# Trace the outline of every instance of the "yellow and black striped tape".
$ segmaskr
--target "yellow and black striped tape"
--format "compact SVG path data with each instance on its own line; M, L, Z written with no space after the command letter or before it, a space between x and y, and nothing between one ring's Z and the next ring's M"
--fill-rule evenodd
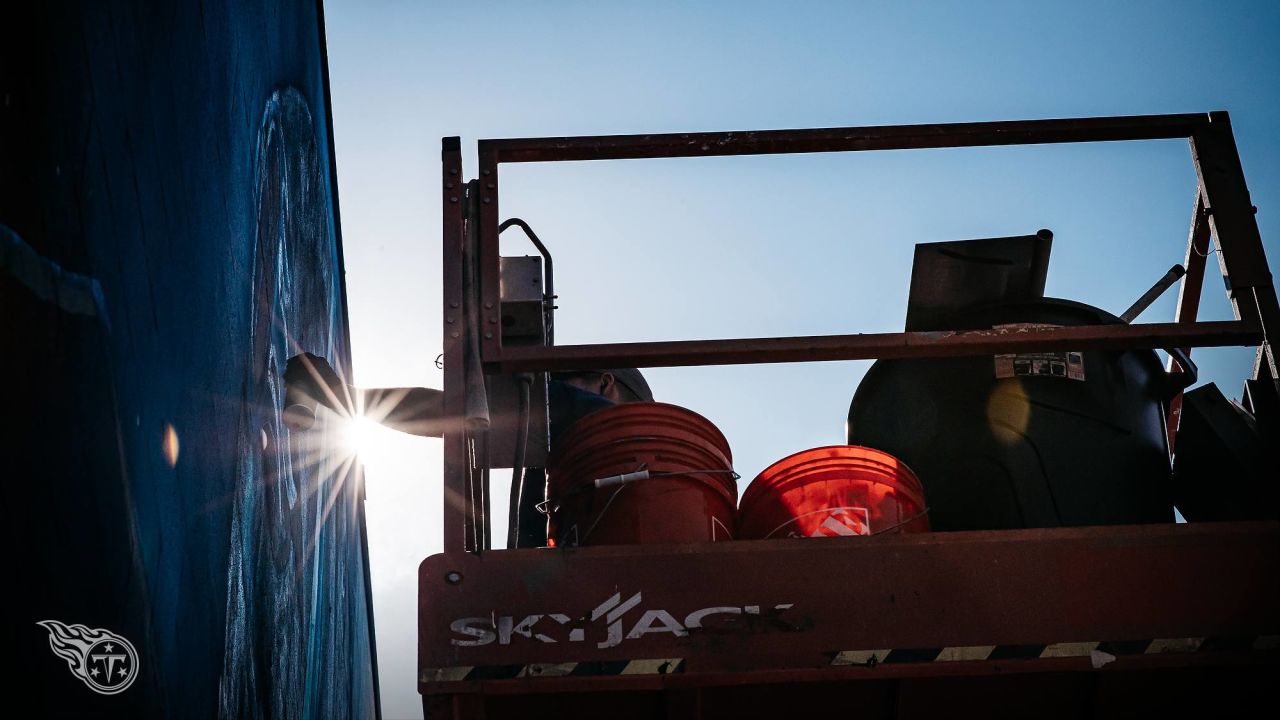
M1100 667L1119 657L1163 654L1226 651L1263 651L1280 649L1280 635L1204 638L1164 638L1128 641L1095 641L1021 645L954 646L938 648L920 648L853 650L831 653L831 666L874 666L885 664L1012 660L1079 657L1090 658L1095 667ZM677 674L684 672L684 660L680 658L653 658L631 660L444 667L423 669L420 680L425 683L438 683L547 677L597 677Z
M875 666L881 664L1003 660L1078 657L1090 657L1097 668L1116 658L1126 656L1223 651L1280 650L1280 635L1204 638L1167 638L1125 641L1066 642L1049 644L961 646L935 648L851 650L833 653L831 666Z
M424 669L421 675L421 682L448 682L547 677L582 677L664 675L683 672L684 662L682 658L654 658L629 660L556 663L538 663L518 665L464 666Z

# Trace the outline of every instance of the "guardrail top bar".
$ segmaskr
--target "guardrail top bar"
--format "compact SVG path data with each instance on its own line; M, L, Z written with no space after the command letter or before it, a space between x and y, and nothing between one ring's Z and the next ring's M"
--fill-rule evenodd
M689 157L908 149L1145 140L1189 138L1196 130L1227 114L1218 112L1185 114L1043 120L726 132L499 139L479 140L479 153L501 163Z

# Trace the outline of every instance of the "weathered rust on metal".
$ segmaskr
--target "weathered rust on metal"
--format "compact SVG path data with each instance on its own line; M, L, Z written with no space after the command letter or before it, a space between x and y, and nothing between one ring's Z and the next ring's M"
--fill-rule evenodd
M1137 668L1120 662L1101 671L1057 670L1030 674L1016 670L1016 663L983 677L915 676L906 668L881 667L884 672L853 676L799 677L792 673L779 673L753 683L693 685L679 675L665 677L660 686L636 686L618 689L572 678L553 678L518 684L487 684L482 694L426 695L423 699L427 718L557 717L608 718L619 720L666 718L674 720L839 716L854 715L862 720L934 720L939 717L1030 717L1069 720L1082 717L1182 717L1197 713L1211 716L1227 702L1237 707L1261 707L1272 698L1266 691L1273 685L1274 664L1189 665L1165 669L1153 658Z
M580 369L609 364L692 365L936 356L1028 349L1117 349L1123 347L1157 347L1162 344L1195 345L1261 344L1271 358L1263 333L1270 327L1280 327L1280 307L1276 303L1226 113L1187 114L973 123L738 132L479 140L482 186L490 202L481 207L481 268L486 302L497 302L493 295L498 271L497 188L500 164L514 162L794 153L1190 138L1197 167L1207 199L1221 204L1221 214L1233 238L1222 256L1245 256L1235 266L1259 266L1261 270L1239 272L1233 283L1234 304L1244 325L1215 327L1203 324L1169 330L1147 324L1143 330L1081 330L1080 345L1052 345L1071 338L1071 329L1043 338L1045 345L1015 345L1023 336L1008 336L1009 346L987 345L980 336L933 338L898 334L647 343L607 346L581 346L551 350L534 348L504 349L499 332L480 339L487 371L509 372L533 369Z
M1257 287L1271 287L1272 281L1227 112L1216 112L1210 114L1211 122L1198 127L1190 138L1195 167L1203 193L1213 234L1221 253L1221 261L1226 272L1229 291L1233 297L1248 295L1248 302L1253 302L1251 289Z
M482 147L479 153L479 176L477 186L478 191L480 267L481 327L480 346L485 357L501 349L500 312L500 273L498 160L495 155Z
M1203 189L1198 187L1192 213L1186 252L1183 265L1186 271L1180 284L1175 319L1177 323L1196 323L1210 247L1211 234L1205 207ZM1180 420L1183 397L1181 391L1170 400L1167 413L1167 431L1170 455L1174 452ZM1168 370L1179 371L1178 363L1171 357L1168 361ZM1193 348L1185 344L1181 349L1190 357Z
M995 122L697 133L480 140L480 154L491 153L499 163L690 157L908 149L1141 140L1186 138L1210 120L1206 113L1187 114Z
M782 677L833 679L852 676L983 674L1019 667L1028 672L1092 669L1090 653L1054 658L994 659L917 663L914 669L889 669L897 663L833 667L833 659L842 651L1037 645L1186 638L1260 637L1280 634L1280 523L1262 522L1098 527L892 535L864 538L796 539L672 546L631 546L438 554L420 567L419 665L421 670L679 658L679 676L591 678L585 682L597 688L752 681ZM1226 661L1209 653L1144 657L1124 657L1131 667L1154 661L1176 665ZM519 678L484 682L485 690L523 692L551 679ZM423 693L475 692L481 682L421 682ZM491 639L458 631L459 621L490 631Z
M573 693L607 693L614 698L628 691L658 691L678 689L723 689L731 692L747 687L766 687L777 693L786 687L792 693L803 693L804 684L831 682L843 687L880 681L944 679L975 681L985 676L1016 676L1025 680L1028 676L1089 673L1091 669L1088 658L1062 657L972 662L901 663L797 669L771 669L748 672L718 672L623 676L554 676L460 682L434 687L421 694L428 698L514 696L524 698L541 695L563 696ZM1262 668L1273 674L1280 662L1275 654L1244 650L1212 652L1145 654L1118 657L1104 666L1107 674L1173 670L1214 669L1236 673L1252 668Z
M459 138L453 137L442 140L442 203L443 259L442 304L444 311L443 335L444 397L446 418L462 418L465 414L464 354L466 325L462 285L464 232L463 223L464 186L462 158ZM467 461L465 429L458 423L451 423L444 435L443 462L444 515L443 520L444 548L447 553L465 550L470 514L467 509Z
M485 358L487 367L494 372L554 371L619 366L654 367L921 357L944 357L1009 352L1057 350L1109 350L1131 348L1155 348L1186 345L1209 346L1256 345L1262 338L1260 329L1238 320L1187 324L1178 323L1002 329L963 331L891 333L723 340L651 342L541 347L503 347L499 356Z
M1254 214L1256 210L1252 204L1227 112L1210 113L1211 123L1197 129L1191 138L1195 166L1206 201L1210 226L1220 254L1220 262L1227 276L1228 293L1237 318L1258 322L1268 337L1280 330L1280 306ZM1260 344L1253 380L1267 381L1277 379L1276 360L1271 342L1265 336ZM1276 393L1263 404L1276 406Z
M1170 655L1140 653L1116 658L1101 672L1085 656L830 667L833 652L949 646L1056 643L1280 634L1274 610L1280 600L1280 525L1273 523L1054 529L842 539L760 541L703 545L466 552L463 529L476 522L472 508L450 496L483 459L469 454L464 439L446 437L446 552L422 563L420 579L420 669L480 668L679 657L680 673L601 677L545 677L422 683L424 706L455 718L530 711L530 698L555 696L556 712L591 716L590 706L636 715L741 716L726 710L752 688L779 690L777 697L804 697L797 688L834 688L868 701L869 717L933 717L918 700L952 676L966 676L967 688L989 688L1014 676L1042 678L1009 683L991 697L1039 699L1038 691L1061 692L1093 709L1129 697L1150 702L1148 677L1163 679L1176 668L1179 687L1212 687L1225 668L1246 693L1264 686L1256 666L1273 673L1278 656L1239 648ZM1267 335L1280 325L1280 313L1228 118L1218 113L1062 120L747 132L480 140L478 256L469 268L480 275L481 302L498 303L498 174L501 163L853 151L1190 138L1200 183L1175 323L929 333L902 333L504 348L499 332L477 338L486 372L951 356L1026 351L1260 345L1262 374L1275 371ZM1211 230L1218 246L1237 320L1198 323L1196 315ZM446 204L446 306L466 263ZM492 623L492 642L459 645L454 641L486 639L449 627L460 618ZM446 401L463 397L464 373L445 371ZM689 621L719 614L719 624Z

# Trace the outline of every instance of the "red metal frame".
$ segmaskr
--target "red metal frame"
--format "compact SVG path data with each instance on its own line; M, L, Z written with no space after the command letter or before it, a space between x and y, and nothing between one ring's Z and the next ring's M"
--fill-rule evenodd
M460 383L463 377L463 354L465 323L463 312L462 263L464 193L460 144L455 137L445 140L442 153L443 261L443 303L444 312L443 365L445 382L444 407L446 417L461 417L464 413L464 396ZM464 433L456 429L444 434L444 513L443 524L444 548L451 550L465 547L469 514L464 482L467 473L466 442Z
M1221 113L984 123L717 133L490 140L478 142L481 172L480 226L481 298L488 313L498 304L498 178L501 163L684 157L960 147L1189 138L1195 167L1208 208L1209 223L1220 246L1236 320L1228 323L1189 323L1190 327L1162 326L1110 326L1104 329L1063 328L994 339L984 334L961 333L939 338L931 332L712 341L503 348L499 333L490 333L480 342L486 369L501 372L619 366L665 366L983 354L1005 340L1007 350L1024 349L1131 347L1250 345L1263 343L1263 327L1277 327L1280 312L1226 112Z
M1226 112L1134 117L779 131L494 140L480 140L478 178L464 185L458 139L446 139L443 155L445 406L451 418L468 415L467 386L487 374L615 366L638 367L967 355L1034 350L1258 345L1257 380L1276 377L1268 331L1280 326L1280 311ZM1176 323L941 333L902 333L505 348L497 331L499 170L503 163L848 151L1162 139L1188 138L1199 181ZM475 694L662 690L762 681L778 683L1008 672L1010 663L993 660L832 668L818 662L828 652L928 646L1020 644L1276 635L1280 533L1277 523L956 533L825 542L778 540L692 546L488 551L484 501L487 468L473 430L461 424L445 434L444 551L421 566L419 648L424 698L443 693L454 715L485 708ZM646 602L675 614L720 604L744 608L804 600L798 617L763 616L767 622L809 622L823 630L812 634L759 632L759 622L708 637L645 633L611 648L582 642L534 643L515 628L517 642L459 646L449 623L472 616L510 617L513 624L534 615L574 617L586 633L592 609L612 594L642 591ZM601 662L680 657L682 674L603 677L530 677L508 680L458 681L458 668L529 666L554 675L548 664ZM1215 242L1236 320L1223 322L1195 321L1210 234ZM1114 668L1258 661L1260 655L1238 649L1178 655L1122 656ZM1034 672L1089 669L1088 657L1039 659L1022 669ZM478 360L467 361L467 342L478 345Z
M980 674L1008 666L1016 658L892 663L842 662L838 654L850 651L1129 641L1178 638L1249 639L1247 643L1213 650L1222 654L1252 650L1259 637L1280 633L1280 575L1266 571L1280 564L1280 535L1274 522L1096 527L887 535L865 538L795 539L667 546L631 546L441 554L427 559L421 567L420 591L434 621L420 624L423 693L457 693L494 685L513 692L554 678L563 688L588 689L619 682L619 677L490 677L484 681L457 679L452 670L591 661L613 662L647 658L683 659L679 673L622 676L622 681L646 687L695 682L714 684L753 682L752 676L818 680L848 677L944 673ZM471 637L451 630L449 624L468 617L500 636L478 645L458 647L450 641ZM1169 659L1144 647L1116 658L1128 666ZM622 613L582 622L617 593ZM1087 652L1053 660L1081 670L1091 666ZM705 608L720 608L694 627L689 615ZM616 622L618 634L610 646L609 625ZM1062 665L1032 668L1014 663L1028 671L1059 669Z
M1197 189L1196 198L1194 203L1186 253L1184 261L1185 275L1180 286L1175 323L1194 323L1197 319L1211 236L1204 194ZM1182 397L1181 392L1169 402L1167 426L1171 455L1174 451L1176 436L1181 417ZM1170 370L1179 369L1176 361L1170 357L1168 364ZM1189 358L1192 348L1184 346L1183 350Z

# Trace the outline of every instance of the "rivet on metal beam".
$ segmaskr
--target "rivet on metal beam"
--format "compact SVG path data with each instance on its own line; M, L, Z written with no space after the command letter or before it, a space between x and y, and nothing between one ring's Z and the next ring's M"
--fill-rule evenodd
M452 332L451 332L450 336L455 339L459 337L459 332L455 331L454 331Z
M491 170L489 169L484 169L482 172L483 175L487 176L491 174Z
M455 319L452 317L447 317L445 322L451 324L455 322Z
M455 301L454 302L450 302L449 305L451 308L455 308L455 309L459 307L459 303Z
M491 309L493 308L493 304L490 300L490 302L485 302L483 306L487 309Z
M483 202L487 204L490 203L491 203L491 198L486 196L486 197L483 198Z
M450 198L450 202L453 203L457 203L459 199L455 196L451 196Z
M493 336L492 332L486 332L484 336L487 339L491 339L494 337Z

